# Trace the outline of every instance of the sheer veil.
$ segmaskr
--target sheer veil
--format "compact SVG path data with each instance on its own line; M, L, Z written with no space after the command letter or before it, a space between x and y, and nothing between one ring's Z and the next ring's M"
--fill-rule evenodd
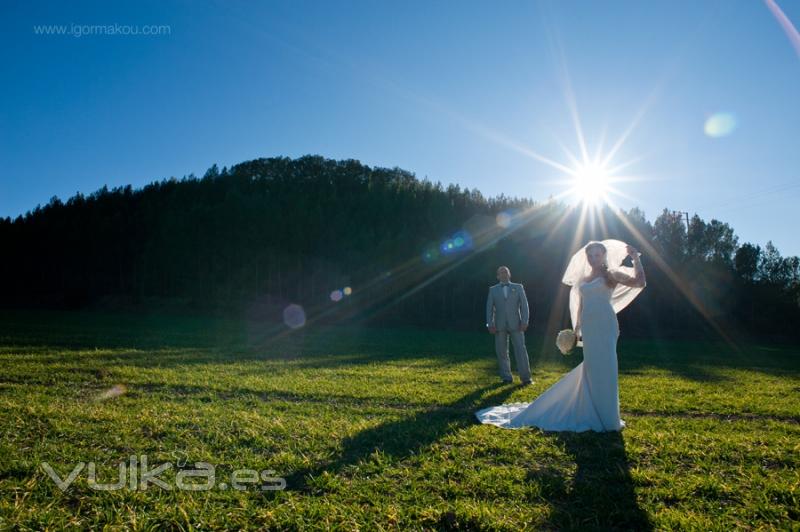
M578 305L580 294L578 289L579 281L589 275L592 269L587 259L585 251L586 247L597 241L590 241L575 253L568 264L562 280L564 284L572 287L570 291L570 315L573 328L577 320ZM622 265L628 254L626 248L627 244L618 240L610 239L600 241L605 247L607 251L607 263L609 271L620 271L632 277L635 276L634 268ZM617 284L611 296L611 304L616 313L623 309L640 294L644 287L633 287Z

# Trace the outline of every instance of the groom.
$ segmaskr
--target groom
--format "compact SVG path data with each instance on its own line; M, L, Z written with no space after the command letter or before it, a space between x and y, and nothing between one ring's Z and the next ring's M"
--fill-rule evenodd
M531 384L531 374L528 355L525 345L524 334L528 327L529 317L529 308L523 285L510 282L510 271L508 267L502 266L497 269L497 278L500 282L490 288L486 305L486 325L490 334L495 334L495 343L501 378L506 383L513 383L508 348L508 336L510 335L513 343L517 367L523 385Z

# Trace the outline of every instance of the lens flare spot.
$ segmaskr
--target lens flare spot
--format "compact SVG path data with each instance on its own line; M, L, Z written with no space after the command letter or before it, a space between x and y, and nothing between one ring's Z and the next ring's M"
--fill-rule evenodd
M297 304L290 304L284 309L283 314L284 323L289 327L293 329L299 328L305 325L306 321L306 315L303 307Z
M469 233L462 229L440 244L440 252L446 255L461 252L472 248L472 239Z
M335 302L336 302L340 301L343 297L343 293L342 291L337 289L338 290L333 290L330 294L330 299Z
M435 247L431 247L424 251L422 258L425 263L430 263L435 261L439 256L439 250Z
M97 397L97 400L105 400L114 398L123 395L127 392L127 388L122 384L118 384L105 391Z
M725 112L720 112L709 117L705 122L704 129L706 135L713 138L718 138L730 135L737 128L737 121L736 117L733 113Z
M344 296L350 296L352 293L352 288L348 286L343 289Z
M467 250L472 248L472 238L470 234L465 230L461 230L452 236L453 242L455 246L458 250Z
M512 216L507 212L500 212L496 217L496 222L499 227L506 229L511 226Z

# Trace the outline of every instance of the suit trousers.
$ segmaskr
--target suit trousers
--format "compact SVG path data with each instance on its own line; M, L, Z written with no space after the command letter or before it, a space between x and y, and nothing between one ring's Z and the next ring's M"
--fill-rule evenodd
M516 329L511 331L503 330L498 330L495 334L495 344L501 378L505 380L513 380L510 365L508 338L510 336L513 344L517 370L523 382L531 380L531 374L528 355L525 344L524 337L524 333Z

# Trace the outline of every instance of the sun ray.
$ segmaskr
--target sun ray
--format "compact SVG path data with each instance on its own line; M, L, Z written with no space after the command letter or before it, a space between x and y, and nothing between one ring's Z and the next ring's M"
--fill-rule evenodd
M565 99L575 131L577 140L581 155L584 164L588 163L589 159L588 151L578 110L578 108L567 65L566 56L560 37L556 34L551 34L551 42L555 50L557 66L561 81Z
M613 186L609 186L608 191L614 195L618 196L633 202L637 201L637 198L623 192ZM611 204L611 194L606 196L606 203Z
M564 210L562 214L556 222L550 228L549 234L545 239L543 245L547 245L551 240L554 236L558 230L564 223L573 213L575 207L569 207Z
M604 213L604 212L600 211L597 216L599 224L601 228L602 234L607 235L609 234L608 228L606 224ZM606 205L610 205L607 199L605 202Z
M559 282L559 286L555 295L555 300L551 307L546 326L545 331L542 348L544 349L549 340L561 326L561 322L565 309L568 309L568 297L565 297L568 293L566 286ZM585 221L589 205L583 204L581 210L575 233L568 249L568 255L565 257L567 261L579 247L584 238L585 228ZM567 211L569 215L573 211ZM551 231L551 237L554 231Z
M584 224L587 214L588 206L584 204L581 211L580 217L578 223L578 229L575 233L572 241L570 246L570 250L576 249L583 240L583 236L585 231L585 224Z
M605 141L607 132L607 125L604 125L602 130L600 136L593 160L595 164L599 164Z
M640 156L641 157L635 157L625 162L609 168L607 171L609 175L614 176L615 180L617 178L617 174L622 170L640 162L644 158Z
M686 283L671 267L658 252L648 239L644 237L638 229L622 214L615 210L614 213L625 227L633 234L637 241L638 245L667 277L668 279L676 288L720 336L728 345L738 351L739 349L737 345L715 320L705 305L694 293Z
M572 152L572 151L567 148L566 145L561 142L558 138L553 135L555 141L567 157L573 167L577 167L581 164L579 160Z
M623 175L615 174L610 180L611 183L627 183L634 182L653 181L657 181L660 179L647 177L644 175Z

